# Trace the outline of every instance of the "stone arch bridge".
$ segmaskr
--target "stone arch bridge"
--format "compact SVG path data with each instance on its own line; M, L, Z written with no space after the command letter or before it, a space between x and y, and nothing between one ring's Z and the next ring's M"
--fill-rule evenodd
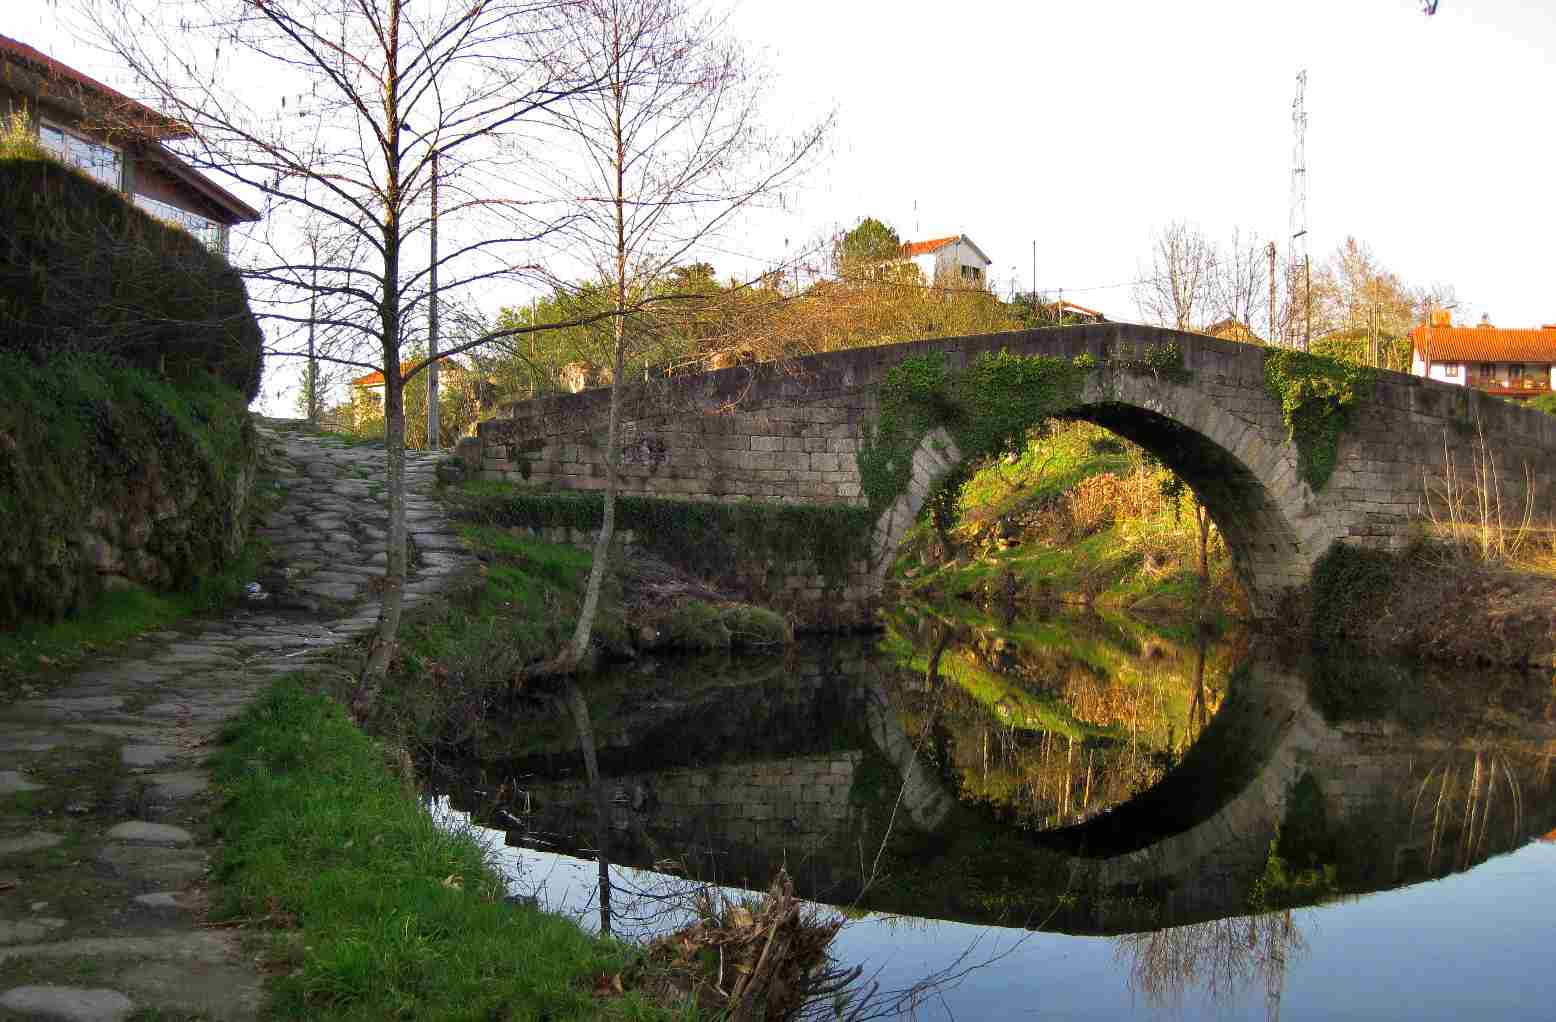
M1269 616L1284 591L1307 583L1313 565L1335 542L1394 549L1409 543L1413 523L1427 514L1426 488L1453 470L1463 482L1488 460L1497 467L1504 507L1521 514L1526 493L1537 516L1556 510L1556 418L1452 385L1382 371L1374 398L1360 405L1341 439L1336 470L1317 493L1303 480L1279 403L1265 388L1266 349L1199 335L1136 325L1102 324L905 343L856 349L633 384L623 396L622 493L693 500L864 504L856 458L861 439L879 418L878 387L889 369L907 357L942 351L953 370L990 351L1073 359L1087 353L1099 361L1070 416L1104 426L1156 455L1194 488L1228 544L1236 573L1256 613ZM569 491L605 488L605 444L609 390L599 389L506 405L460 452L483 478L521 480ZM867 612L901 539L936 483L958 465L962 454L941 430L919 445L908 490L878 516L869 559L856 565L842 593L823 593L819 576L801 582L819 602ZM1184 374L1114 371L1109 363L1144 360L1153 347L1171 343L1180 349Z

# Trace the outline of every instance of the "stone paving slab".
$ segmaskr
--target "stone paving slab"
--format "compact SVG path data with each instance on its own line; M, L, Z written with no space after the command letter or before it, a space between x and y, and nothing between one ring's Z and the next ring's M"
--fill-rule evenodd
M91 663L57 689L0 709L0 797L26 794L41 816L9 816L0 802L0 863L18 885L14 904L0 901L0 963L26 961L26 984L0 990L0 1018L124 1019L134 1012L248 1022L259 1014L261 983L254 963L239 952L233 934L200 928L211 849L207 834L209 776L202 764L222 722L238 714L275 676L296 670L375 626L379 610L371 579L382 574L387 521L382 502L382 449L339 446L284 423L261 420L262 473L284 493L284 502L257 531L270 537L271 562L258 575L266 597L216 620L161 631L132 642L116 660ZM475 562L452 543L437 500L412 493L406 514L422 556L407 579L406 609L436 593ZM436 456L407 452L407 486L414 490L431 486ZM93 961L92 988L74 985L70 968L84 958Z
M0 839L0 858L15 855L20 855L55 847L64 840L60 835L42 831L34 831L28 834L17 837Z
M0 1008L46 1019L56 1019L65 1022L120 1022L135 1011L135 1003L118 991L64 986L23 986L0 994Z
M41 790L41 786L27 780L20 771L10 770L2 770L0 774L0 796L31 791Z

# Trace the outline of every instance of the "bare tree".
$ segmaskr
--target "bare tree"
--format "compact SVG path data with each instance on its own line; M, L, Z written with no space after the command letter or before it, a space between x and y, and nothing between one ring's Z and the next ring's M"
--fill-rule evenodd
M363 669L362 695L369 697L392 655L403 603L407 535L404 494L404 385L427 364L404 364L405 340L429 298L432 266L423 258L431 218L425 198L434 152L464 171L445 178L440 224L447 243L438 257L442 291L450 296L524 273L529 246L558 227L557 215L518 191L510 169L522 152L522 136L539 110L597 85L555 48L559 27L577 6L568 0L474 0L454 6L422 0L185 0L149 6L136 0L84 0L100 43L116 52L141 85L194 132L183 155L198 167L264 197L271 236L257 260L243 268L261 318L278 328L330 327L351 338L351 353L328 356L330 362L384 373L389 524L386 579L377 630ZM307 216L339 245L319 250L285 237L286 226ZM264 88L233 87L246 76L263 76ZM316 257L321 253L349 253L346 262ZM273 354L302 355L294 348L271 349Z
M1136 303L1142 315L1151 322L1186 331L1203 320L1212 307L1216 254L1214 245L1195 228L1181 221L1174 221L1161 230L1153 241L1150 266L1134 289Z
M1230 320L1252 330L1255 324L1266 318L1268 305L1268 267L1264 245L1256 235L1245 236L1240 228L1234 228L1227 248L1217 253L1213 253L1208 302L1209 316L1217 320Z
M557 25L568 37L564 58L601 87L575 94L553 110L561 133L572 143L576 159L558 161L553 177L563 192L579 198L578 216L569 227L583 256L611 289L612 386L608 417L604 514L575 634L561 661L564 668L574 668L586 655L613 534L620 463L620 410L627 358L635 332L630 321L642 315L649 302L665 299L658 286L703 240L728 225L737 214L792 182L818 152L831 122L829 118L789 140L772 139L762 130L759 114L767 83L738 45L724 37L720 23L694 14L681 0L581 0Z

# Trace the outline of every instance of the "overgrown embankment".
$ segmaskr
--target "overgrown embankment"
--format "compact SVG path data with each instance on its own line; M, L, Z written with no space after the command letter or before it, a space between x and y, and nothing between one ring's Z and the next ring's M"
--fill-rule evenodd
M438 755L455 749L463 754L480 745L492 722L507 714L515 697L531 697L527 669L550 658L571 640L591 559L590 553L564 543L544 542L506 528L466 523L460 526L461 537L480 562L480 572L472 584L405 620L387 680L365 723L369 730L413 749ZM592 637L598 658L623 662L649 652L730 650L753 653L781 652L792 635L782 615L740 602L647 556L615 557L604 583ZM336 694L349 702L352 685L344 683Z
M1329 652L1354 652L1458 663L1556 668L1556 563L1532 550L1522 557L1486 551L1461 539L1447 542L1425 538L1414 548L1398 554L1336 545L1317 565L1308 591L1293 598L1293 604L1280 618L1286 638ZM1531 545L1550 542L1549 536L1531 539Z
M1225 547L1212 525L1201 531L1205 513L1175 476L1139 448L1101 428L1082 423L1059 423L1029 440L1020 452L987 462L963 484L952 514L936 522L933 506L905 542L892 576L908 589L966 597L981 602L1054 602L1162 613L1236 613L1240 606Z
M190 591L237 558L244 544L244 516L255 458L255 438L244 407L259 385L261 336L236 271L192 236L132 206L118 193L58 163L15 134L0 136L0 372L7 382L0 409L0 629L75 616L98 600L104 590Z
M732 504L623 495L617 498L617 527L628 590L649 583L644 571L649 562L698 583L688 587L693 598L746 602L786 615L797 629L820 631L868 624L872 607L866 575L873 516L867 509L842 505L785 504L750 501ZM603 496L595 492L551 492L509 483L471 482L447 493L456 518L508 530L516 535L590 545L603 519ZM670 599L636 600L626 595L633 625L663 630L665 614L687 602L668 590L656 595Z

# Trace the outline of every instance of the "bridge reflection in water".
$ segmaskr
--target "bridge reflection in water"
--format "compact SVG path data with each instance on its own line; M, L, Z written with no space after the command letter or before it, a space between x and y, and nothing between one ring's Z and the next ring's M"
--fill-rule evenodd
M1383 664L1286 665L1227 643L1175 639L1127 621L1051 617L991 629L921 608L899 611L876 647L849 642L806 648L784 663L692 660L675 667L642 665L587 688L600 767L609 796L610 853L616 864L664 869L720 883L759 888L786 865L801 893L818 901L906 915L1091 935L1129 935L1118 945L1142 991L1159 994L1187 971L1211 978L1274 969L1302 941L1285 909L1446 876L1523 845L1556 827L1551 768L1556 739L1549 679L1518 675L1442 675ZM596 843L595 805L567 715L539 696L513 723L505 755L466 765L446 778L453 805L508 833L508 843L589 857Z

